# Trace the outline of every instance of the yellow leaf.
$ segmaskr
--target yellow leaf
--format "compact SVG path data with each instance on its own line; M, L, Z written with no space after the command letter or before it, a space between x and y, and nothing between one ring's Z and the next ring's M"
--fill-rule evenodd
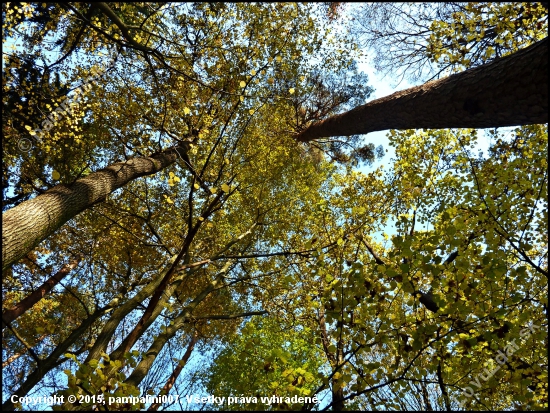
M243 88L246 86L246 83L243 81L240 82L240 87Z
M172 178L173 178L175 174L173 172L169 172L169 177Z
M180 182L180 178L176 176L174 176L173 181L176 182Z
M213 187L211 189L210 187L210 191L212 194L216 193L216 189L217 188Z
M174 202L170 197L166 197L166 202L170 204L173 204Z
M58 171L54 170L52 172L52 178L55 180L59 180L60 178L60 173Z
M25 124L25 129L28 129L26 130L31 131L32 129L30 126L26 125Z
M254 70L253 69L250 73L252 74L250 75L254 75L252 76L256 75L256 71Z
M255 111L253 110L255 109L250 109L249 111L250 115L253 115Z
M190 113L190 109L187 107L186 106L183 110L185 115L189 114Z
M204 221L204 218L203 217L199 217L198 220L200 221Z
M276 57L276 59L279 63L282 59L282 58L280 55Z
M230 160L228 159L226 159L224 160L225 164L229 165L230 164Z
M195 189L199 189L200 188L199 184L195 183L194 186Z
M230 188L227 184L222 184L221 187L222 191L226 193L229 192Z
M290 88L289 91L290 94L294 94L295 90L294 88Z

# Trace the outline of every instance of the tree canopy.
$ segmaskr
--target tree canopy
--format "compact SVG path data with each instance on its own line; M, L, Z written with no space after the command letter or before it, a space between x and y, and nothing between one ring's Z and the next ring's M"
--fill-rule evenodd
M3 3L3 284L3 409L106 410L206 409L211 410L404 410L543 409L548 408L548 264L547 7L537 3L349 4L333 3ZM359 65L372 50L378 69L391 69L389 74L432 81L364 105L374 89ZM385 130L396 155L390 159L363 133Z

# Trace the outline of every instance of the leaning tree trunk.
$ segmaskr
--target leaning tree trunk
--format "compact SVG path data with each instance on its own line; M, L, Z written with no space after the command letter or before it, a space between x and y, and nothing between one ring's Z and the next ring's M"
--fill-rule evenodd
M2 330L9 324L27 311L39 301L76 267L82 258L83 257L79 256L68 263L64 265L51 277L36 290L30 294L11 308L2 312Z
M95 311L86 318L63 342L58 345L46 359L41 359L40 363L36 366L34 371L27 376L24 382L21 383L17 391L11 395L16 396L15 400L26 396L45 376L49 372L60 364L59 361L60 357L91 327L94 322L113 309L118 303L118 297L111 301L108 305ZM2 405L2 411L11 410L15 410L15 406L10 396Z
M390 129L447 128L486 128L548 123L548 42L547 38L513 54L478 67L415 87L404 90L355 108L349 111L312 124L296 136L297 141L305 142L323 137L355 135Z
M195 330L192 336L185 353L182 358L161 390L157 398L158 401L163 395L168 395L170 391L184 367L187 363L191 355L196 343L198 339L198 332L199 331ZM148 409L148 411L157 411L162 404L155 401Z
M131 181L143 176L154 174L175 162L178 157L178 151L185 151L186 147L180 146L146 157L134 158L126 162L116 163L80 179L69 185L60 184L30 200L26 201L4 213L2 219L2 271L20 259L69 220L92 205L105 200L109 194Z

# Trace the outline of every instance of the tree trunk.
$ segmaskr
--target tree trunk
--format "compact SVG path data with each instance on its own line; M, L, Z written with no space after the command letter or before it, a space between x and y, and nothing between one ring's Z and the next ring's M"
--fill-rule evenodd
M345 406L344 397L344 388L340 382L337 386L333 380L332 389L332 411L340 411L344 410ZM337 368L343 366L344 362L343 347L342 339L340 338L337 344L337 352L336 359L337 363L335 367Z
M138 387L141 382L147 373L165 344L178 332L191 317L194 309L213 291L219 287L219 283L215 280L210 283L180 312L171 325L166 327L164 331L156 337L143 358L125 382L127 384ZM119 347L109 356L113 360L120 359L135 343L145 330L138 324ZM135 330L138 331L138 335L133 334Z
M101 354L105 352L112 337L122 320L141 303L153 294L154 292L170 270L178 257L177 254L172 256L166 268L152 281L144 287L130 299L121 305L113 312L108 320L104 325L95 342L89 352L85 362L86 363L93 359L99 360L101 358Z
M35 291L15 305L12 309L6 310L2 313L2 329L4 329L6 325L10 323L26 312L35 304L42 299L45 295L77 266L82 257L79 257L62 266L62 268L58 270L56 274L51 277L45 282Z
M104 201L109 194L131 181L143 176L154 174L175 162L178 157L178 150L185 151L185 147L179 146L144 158L134 158L126 162L116 163L80 179L69 185L60 184L42 194L15 207L10 209L3 214L2 223L2 271L20 259L69 220L96 203Z
M147 374L166 343L172 338L173 338L178 331L183 328L185 323L190 319L190 313L184 310L175 321L174 325L167 328L165 332L159 334L148 349L143 358L138 364L132 373L124 383L138 387L140 384Z
M196 329L193 334L190 342L182 358L178 364L165 384L157 397L159 398L163 395L168 395L170 391L184 367L188 361L191 355L198 338L198 333ZM157 411L162 404L163 403L154 402L148 409L148 411Z
M355 135L390 129L447 128L486 128L548 123L548 39L545 39L515 53L481 66L415 87L404 90L355 108L347 112L333 116L311 125L296 136L297 141L305 142L323 137Z
M129 352L132 347L160 313L164 307L160 300L168 300L179 283L183 280L181 279L170 285L174 274L176 271L176 266L183 257L188 256L188 251L191 244L200 227L200 223L190 228L180 252L165 273L162 280L152 295L143 314L137 324L117 349L110 355L111 359L115 360L123 357L126 352ZM210 210L217 202L220 198L219 194L206 210ZM210 293L210 289L204 296L199 302ZM194 300L187 308L195 303ZM189 276L190 272L188 272L185 277Z
M126 384L138 387L146 376L158 356L165 345L180 331L184 328L185 323L192 319L192 309L185 308L174 321L173 325L168 326L164 332L158 335L145 353L145 355L125 382ZM257 311L255 312L251 312L236 314L207 316L200 319L232 319L266 314L266 311Z
M344 398L344 390L341 386L337 388L333 388L332 391L332 410L335 411L340 411L344 410L345 406L345 404L343 400Z
M7 359L2 365L2 369L3 369L16 360L20 357L24 355L28 352L28 348L24 347L19 353L14 354ZM43 341L48 335L47 334L43 334L37 339L36 340L37 345Z
M325 354L333 371L339 368L343 363L343 356L341 348L342 343L339 341L336 353L329 352L330 343L330 339L326 329L325 312L323 307L321 306L319 310L319 323L321 340ZM345 408L344 395L344 388L333 379L332 378L331 389L332 401L330 405L334 411L341 411Z
M179 284L173 284L166 289L145 321L141 324L136 325L134 328L118 346L118 347L108 355L111 360L122 360L125 354L130 351L133 346L137 341L154 322L166 307L169 299Z
M46 359L42 360L32 373L27 376L25 380L20 386L17 391L14 392L12 396L18 396L16 399L26 396L44 377L47 373L60 364L59 359L84 333L93 323L108 312L117 305L119 299L115 299L105 307L98 309L82 322L80 326L74 330L63 342L58 345ZM2 411L11 410L16 408L9 397L2 405Z

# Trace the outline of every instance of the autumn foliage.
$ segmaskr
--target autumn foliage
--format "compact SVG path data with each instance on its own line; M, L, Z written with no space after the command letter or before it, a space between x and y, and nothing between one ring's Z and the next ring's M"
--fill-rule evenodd
M424 80L472 72L547 46L547 10L537 3L352 4L340 3L12 3L2 3L3 25L3 284L3 410L47 408L47 404L29 406L24 398L56 396L53 410L244 410L477 410L546 409L548 405L548 138L541 107L526 95L508 128L473 129L479 125L463 117L459 126L445 123L446 108L436 102L450 96ZM417 79L420 90L434 93L399 122L389 103L377 109L389 119L385 148L358 133L331 133L321 126L366 103L375 87L361 70L366 54L374 52L378 68ZM438 128L415 129L423 116L442 121ZM505 78L491 75L483 81L491 89ZM459 106L475 118L478 108L461 102ZM308 130L321 132L300 140ZM408 28L405 38L394 28Z

